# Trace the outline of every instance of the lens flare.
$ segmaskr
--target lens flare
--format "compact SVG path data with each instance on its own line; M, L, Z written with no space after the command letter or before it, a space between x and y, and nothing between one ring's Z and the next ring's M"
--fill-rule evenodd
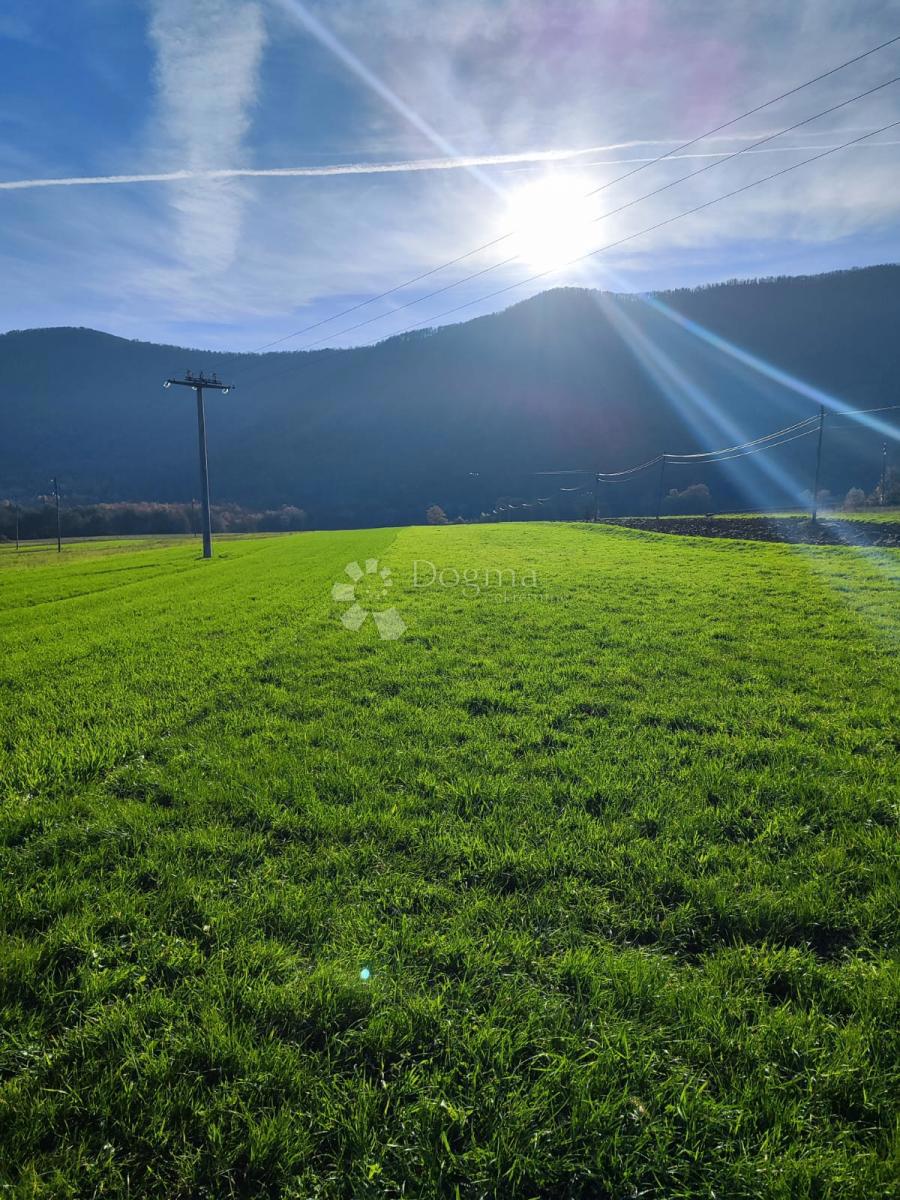
M586 253L596 241L596 228L591 222L595 215L585 194L588 189L584 180L549 175L523 187L510 195L504 221L504 227L514 231L511 244L516 254L530 267L541 270L565 263Z

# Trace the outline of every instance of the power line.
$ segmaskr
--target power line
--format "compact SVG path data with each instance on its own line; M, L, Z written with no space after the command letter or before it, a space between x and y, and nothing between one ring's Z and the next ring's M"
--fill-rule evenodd
M769 134L749 145L662 185L592 218L588 224L594 224L624 212L642 202L706 172L720 167L760 146L871 95L899 81L900 75L888 80L776 132ZM519 260L520 254L514 254L498 262L490 264L426 294L409 300L399 305L390 312L380 313L333 333L327 334L299 348L303 350L314 349L326 342L391 317L408 308L416 306L485 275L511 265Z
M793 425L739 445L718 450L683 455L667 452L662 453L643 463L619 472L598 472L596 476L598 482L611 483L626 482L653 466L662 462L673 465L703 465L726 461L782 445L815 431L812 427L790 437L783 436L812 423L817 421L818 417L812 417Z
M877 412L897 410L900 409L900 404L895 404L860 410L856 409L837 410L832 414L838 416L844 416L853 415L859 413L863 414Z
M490 293L430 316L391 336L395 337L416 330L427 324L544 278L567 266L571 266L671 224L676 221L695 214L723 201L833 154L900 125L899 119L830 148L770 174L720 195L609 243Z
M780 440L760 445L734 453L723 455L722 457L705 459L701 462L692 462L688 460L666 455L668 463L672 465L711 465L758 453L762 451L776 448L798 439L817 432L817 427L813 426ZM813 417L811 421L817 422L819 417Z
M728 120L603 184L586 193L583 198L587 199L729 128L743 120L831 76L900 41L899 34ZM312 331L322 326L396 293L501 243L514 235L514 231L510 231L380 293L359 302L327 317L252 349L249 353L257 353Z
M818 431L820 416L815 415L757 438L729 447L691 454L664 452L638 465L615 472L596 472L576 470L535 472L536 475L592 474L598 482L612 483L625 482L664 460L671 465L711 465L778 447ZM869 413L900 410L900 404L864 409L851 409L837 410L827 415L847 416L864 415ZM575 488L559 488L560 491L572 492L585 489L588 485L581 485ZM830 428L848 428L852 425L835 426L830 424Z
M666 452L636 467L617 473L599 473L575 470L536 472L540 476L553 475L592 474L595 486L601 484L629 483L639 473L656 464L681 466L688 465L712 465L779 447L804 437L819 433L822 427L822 409L819 414L739 446L701 454L680 456ZM506 505L481 514L482 517L522 508L531 508L548 503L553 495L517 505ZM900 404L863 409L836 410L839 416L862 415L869 413L900 410ZM590 484L584 484L573 487L558 487L557 493L572 495L588 492ZM887 442L882 444L882 472L881 489L884 494L887 465ZM664 470L660 474L658 508L661 504ZM838 425L829 424L830 430L851 428L852 424ZM820 450L817 454L817 472L821 457Z
M589 475L595 473L590 469L566 469L562 470L551 470L534 472L535 475L542 476L557 476L580 475Z
M896 404L864 409L855 409L831 410L829 415L838 417L849 416L890 411L894 411L900 409L900 404Z
M660 454L643 463L631 468L627 468L622 471L618 472L597 473L602 482L614 482L626 476L631 477L646 470L660 462L663 458L668 457L664 454Z
M628 483L640 473L656 464L661 465L657 499L657 520L659 520L663 496L665 469L666 465L704 465L727 461L779 447L819 431L821 426L821 416L815 416L739 445L695 455L680 455L662 453L636 467L615 473L593 473L595 489L601 484ZM572 495L588 492L590 484L583 484L572 487L561 487L556 490L564 495ZM530 508L536 505L524 503L516 506L507 506L501 511L506 511L510 508ZM574 471L562 472L535 472L540 475L582 473ZM599 495L595 492L595 520L598 512ZM535 504L544 504L548 498L536 500ZM493 515L499 511L494 508Z
M692 454L677 454L666 452L638 466L619 472L598 473L599 482L617 482L622 475L631 477L658 463L664 458L671 465L702 465L728 461L764 450L774 448L817 432L820 419L818 414L785 428L730 448ZM900 410L900 404L867 409L849 409L830 412L826 415L848 416L896 410ZM852 428L850 424L836 426L829 424L829 428Z
M690 454L662 453L636 466L615 472L599 472L584 470L542 471L534 473L541 476L553 476L577 474L593 474L599 482L624 482L658 463L664 458L675 465L703 465L703 461L715 462L728 461L728 457L739 457L738 452L750 447L757 447L761 449L772 448L761 443L768 443L805 426L810 425L819 419L814 416L800 421L771 433L736 445L715 450ZM780 445L785 443L781 441L774 444ZM877 411L875 410L854 410L858 411ZM578 490L562 488L558 490Z
M729 454L779 438L814 422L818 418L810 417L771 433L733 446L711 451L691 454L667 454L668 458L673 461L706 459L711 457Z
M886 47L900 41L900 34L851 59L846 61L791 89L698 136L654 159L638 166L587 194L593 195L607 187L631 177L646 168L654 165L673 155L680 153L701 141L716 134L782 100L824 79Z
M392 339L411 333L429 324L543 279L561 269L579 263L665 227L677 221L696 214L722 202L812 163L821 160L870 138L900 126L900 119L869 131L725 193L592 250L483 295L432 315L390 335ZM297 370L297 363L281 370L264 376L256 382L263 382ZM333 350L334 355L345 354L349 351Z

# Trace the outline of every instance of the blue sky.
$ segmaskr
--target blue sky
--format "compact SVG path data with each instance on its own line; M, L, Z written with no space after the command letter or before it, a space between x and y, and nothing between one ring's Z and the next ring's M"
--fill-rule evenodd
M531 275L558 243L565 258L617 239L900 116L900 83L602 221L592 219L715 160L674 157L569 208L572 201L668 149L900 31L900 4L863 0L756 0L742 4L694 0L306 0L9 0L0 19L0 329L80 324L131 337L213 348L251 349L327 317L505 233L528 212L525 234L357 313L280 344L285 348L373 341L432 318L460 320L563 283L639 291L741 276L803 273L900 259L900 128L531 284L443 318L439 314ZM900 43L692 148L691 155L723 155L900 74ZM511 255L518 260L408 310L397 306ZM41 181L175 173L188 178L44 186ZM530 225L537 196L539 222L561 211L550 239ZM287 170L307 174L206 176L204 172ZM378 318L357 331L340 331L371 316Z

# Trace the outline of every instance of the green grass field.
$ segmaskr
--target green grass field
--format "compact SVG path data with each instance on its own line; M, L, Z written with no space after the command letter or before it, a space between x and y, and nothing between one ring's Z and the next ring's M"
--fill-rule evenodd
M679 538L607 527L511 524L296 535L220 542L213 562L199 560L196 543L87 545L0 555L0 798L0 1186L15 1197L527 1197L871 1200L895 1195L899 989L896 930L900 722L900 552ZM350 603L331 596L349 561L391 567L390 601L379 600L367 575L356 597L395 605L406 631L383 641L371 616L354 632L340 622ZM431 560L447 586L414 587L414 561Z

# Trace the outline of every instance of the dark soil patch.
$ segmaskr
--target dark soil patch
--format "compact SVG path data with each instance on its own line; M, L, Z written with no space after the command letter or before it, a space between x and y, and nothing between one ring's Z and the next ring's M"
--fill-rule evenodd
M695 516L662 519L658 521L653 517L609 518L601 523L670 534L812 544L900 547L900 522L874 522L831 519L812 521L806 517L787 517L783 518L757 517L738 518Z

